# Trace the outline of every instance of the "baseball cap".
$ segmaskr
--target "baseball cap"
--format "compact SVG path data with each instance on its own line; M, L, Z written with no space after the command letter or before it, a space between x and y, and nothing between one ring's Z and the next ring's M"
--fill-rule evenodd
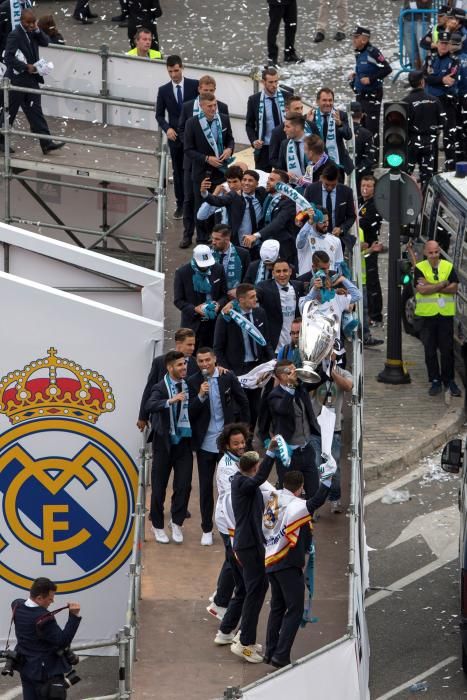
M275 262L279 256L280 243L274 239L269 239L264 241L260 249L260 257L263 262Z
M365 36L370 37L370 29L362 27L363 26L357 26L353 34L355 36L361 35Z
M215 264L215 261L210 248L206 245L202 244L198 244L193 250L193 259L196 263L199 268L204 268L209 267Z

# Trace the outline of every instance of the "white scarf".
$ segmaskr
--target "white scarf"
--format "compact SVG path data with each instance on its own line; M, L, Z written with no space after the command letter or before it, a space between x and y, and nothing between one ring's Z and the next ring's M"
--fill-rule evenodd
M287 165L287 172L291 173L299 178L304 174L304 170L307 164L307 160L305 154L303 154L304 161L303 166L300 163L298 158L296 144L300 142L297 142L293 139L289 139L287 145L286 153ZM300 148L300 145L297 147Z
M340 164L339 154L337 145L336 134L336 126L334 116L334 110L328 115L328 127L326 141L326 149L329 156L336 164ZM315 118L321 136L323 137L324 116L319 108L317 108Z
M286 112L284 96L281 90L277 90L276 95L266 95L264 89L260 96L258 116L258 126L259 140L263 140L264 136L264 130L265 128L264 121L265 101L266 97L277 97L277 100L280 114L283 122L284 122Z
M198 117L201 128L206 139L215 154L216 158L219 158L222 154L223 150L222 123L218 112L217 111L212 121L216 121L217 127L217 141L215 140L210 126L204 112L200 110Z
M178 444L180 440L187 437L191 437L192 433L188 412L188 388L186 382L183 380L176 382L170 379L167 372L164 379L169 398L173 397L177 394L176 383L181 383L183 391L186 397L182 403L178 419L176 422L177 407L177 403L169 404L170 428L170 442L173 444Z
M311 529L311 516L306 506L306 501L295 496L287 489L271 491L265 504L262 529L266 541L265 550L265 565L269 566L276 563L285 557L291 548L296 546L299 535L300 527L309 523Z

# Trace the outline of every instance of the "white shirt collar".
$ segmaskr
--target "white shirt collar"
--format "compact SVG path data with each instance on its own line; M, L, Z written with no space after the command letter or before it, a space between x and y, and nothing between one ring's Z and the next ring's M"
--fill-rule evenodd
M37 603L30 598L28 598L25 602L25 606L28 607L32 608L36 607L40 607Z

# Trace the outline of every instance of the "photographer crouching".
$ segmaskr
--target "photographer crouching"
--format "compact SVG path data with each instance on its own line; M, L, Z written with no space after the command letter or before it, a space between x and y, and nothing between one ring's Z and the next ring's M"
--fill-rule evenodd
M53 603L57 586L47 578L38 578L33 582L28 600L17 599L12 602L12 621L15 627L17 643L14 651L7 649L1 654L7 659L2 671L3 675L12 675L15 669L20 673L24 700L66 700L67 688L81 680L71 666L78 663L79 659L69 648L81 621L79 603L72 603L53 611L48 611L49 606ZM68 621L62 631L54 616L63 609L68 609L69 613Z

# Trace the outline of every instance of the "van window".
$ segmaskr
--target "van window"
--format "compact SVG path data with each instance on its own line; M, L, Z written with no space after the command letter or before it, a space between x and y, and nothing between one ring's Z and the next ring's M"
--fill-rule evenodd
M426 240L431 237L430 232L430 219L432 211L435 198L433 188L429 186L426 192L424 205L421 223L421 227L420 236Z
M459 219L455 213L447 208L441 201L438 208L435 231L435 240L437 240L446 258L452 261L455 253L456 243L459 227Z

